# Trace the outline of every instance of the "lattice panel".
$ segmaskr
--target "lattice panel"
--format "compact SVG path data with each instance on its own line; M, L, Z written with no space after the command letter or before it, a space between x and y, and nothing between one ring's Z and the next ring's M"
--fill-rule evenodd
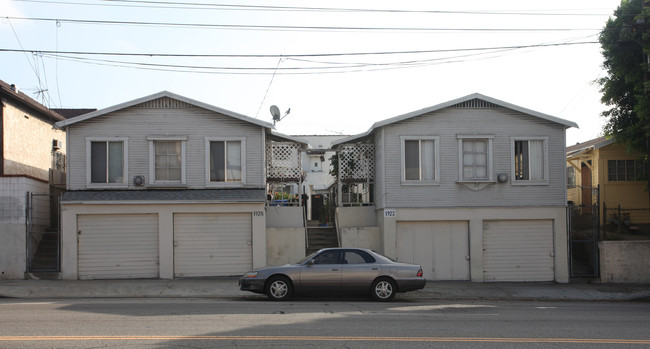
M295 143L267 142L266 147L267 171L267 181L282 181L293 180L298 181L301 177L302 171L300 157L300 148L299 144Z
M374 146L371 144L360 144L349 145L343 146L338 154L339 160L339 176L341 180L350 181L359 181L374 180Z

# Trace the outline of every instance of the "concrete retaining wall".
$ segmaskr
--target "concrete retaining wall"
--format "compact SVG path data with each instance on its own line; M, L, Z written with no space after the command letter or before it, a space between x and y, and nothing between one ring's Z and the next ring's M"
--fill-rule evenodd
M267 228L267 265L270 266L282 265L296 262L305 257L305 228Z
M650 241L599 241L600 257L600 268L601 282L606 283L650 283Z
M381 234L380 227L376 226L377 227L364 227L340 228L341 236L341 247L353 247L366 248L381 252Z

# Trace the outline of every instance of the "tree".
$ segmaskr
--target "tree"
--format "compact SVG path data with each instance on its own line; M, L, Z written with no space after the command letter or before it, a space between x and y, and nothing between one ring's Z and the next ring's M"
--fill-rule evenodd
M648 45L650 22L650 11L645 0L622 0L621 4L614 13L614 17L609 19L599 37L607 76L598 80L603 94L601 101L611 108L601 113L607 120L604 129L606 136L611 136L619 143L627 145L628 149L643 155L646 161L650 152L650 86L648 72Z

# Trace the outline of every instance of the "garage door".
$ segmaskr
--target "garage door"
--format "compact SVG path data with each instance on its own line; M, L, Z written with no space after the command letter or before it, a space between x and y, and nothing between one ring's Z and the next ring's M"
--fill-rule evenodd
M213 276L224 276L241 275L252 268L252 235L251 214L203 214L174 214L174 272L176 277Z
M463 221L427 221L425 222L397 222L397 260L421 265L423 269L425 278L431 280L470 280L469 265L468 223Z
M509 220L507 221L484 221L483 228L484 270L484 281L554 281L554 267L553 220Z
M78 215L78 279L155 278L159 276L158 241L158 216L154 214L145 214L141 215Z

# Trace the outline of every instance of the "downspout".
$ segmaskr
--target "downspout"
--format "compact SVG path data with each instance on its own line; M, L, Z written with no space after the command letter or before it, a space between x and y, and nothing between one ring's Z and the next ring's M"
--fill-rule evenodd
M5 174L4 171L4 110L5 106L4 102L1 98L0 101L0 176Z

